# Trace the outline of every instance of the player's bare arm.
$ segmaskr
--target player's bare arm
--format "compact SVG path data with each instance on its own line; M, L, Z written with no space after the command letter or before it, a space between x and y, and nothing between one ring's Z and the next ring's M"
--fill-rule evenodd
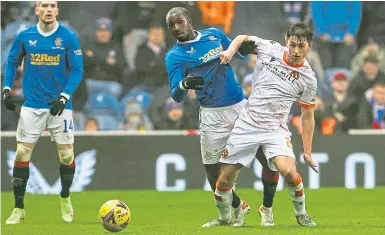
M311 156L312 148L312 143L315 124L314 115L314 108L305 108L301 107L302 115L302 122L303 132L302 139L304 151L304 159L307 164L316 172L318 173L318 170L315 162L314 161Z
M234 55L239 49L241 46L243 42L247 41L248 36L246 35L239 35L232 41L229 47L226 51L221 52L220 55L221 64L225 64L229 63Z

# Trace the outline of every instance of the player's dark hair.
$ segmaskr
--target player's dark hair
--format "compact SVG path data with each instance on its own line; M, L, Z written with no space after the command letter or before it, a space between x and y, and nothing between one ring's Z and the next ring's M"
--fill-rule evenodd
M285 36L285 40L287 40L291 37L296 37L299 39L306 39L306 40L309 44L312 43L313 39L313 32L306 24L302 23L297 23L289 26L288 30L286 32Z
M190 14L186 8L180 7L175 7L170 10L169 11L166 16L166 22L167 22L170 15L175 14L182 13L182 14L186 19L190 19L191 18Z

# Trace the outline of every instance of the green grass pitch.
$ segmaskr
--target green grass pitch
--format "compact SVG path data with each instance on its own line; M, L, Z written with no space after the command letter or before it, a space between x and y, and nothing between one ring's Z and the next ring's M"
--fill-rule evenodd
M324 188L317 190L306 190L307 204L307 212L316 219L319 227L307 228L298 226L293 215L293 209L286 190L277 192L274 207L274 213L276 226L271 228L263 228L259 226L260 221L256 208L262 201L262 192L247 189L237 189L238 194L252 205L252 210L246 219L246 227L240 228L227 227L205 228L200 228L201 225L211 219L216 218L217 214L212 193L199 190L191 190L183 192L127 191L89 191L81 193L73 193L71 197L75 211L75 218L73 224L67 224L61 220L58 195L26 195L26 220L18 225L5 225L5 221L13 209L13 196L11 192L1 193L1 235L85 235L114 234L106 231L98 224L97 219L98 210L101 204L110 199L120 199L127 203L132 213L132 220L130 225L124 230L116 234L145 235L185 235L190 234L225 235L229 234L254 235L296 235L307 234L316 235L321 234L334 235L368 234L373 235L385 234L385 186L368 190L362 189L350 190L342 188Z

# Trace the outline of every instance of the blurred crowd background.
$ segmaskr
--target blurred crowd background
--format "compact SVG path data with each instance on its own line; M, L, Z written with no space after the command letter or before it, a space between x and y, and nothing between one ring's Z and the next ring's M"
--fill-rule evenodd
M353 129L380 129L385 127L385 2L336 2L332 1L316 2L197 2L189 1L177 2L129 2L99 1L97 2L59 2L59 21L76 31L79 37L84 57L84 79L73 96L75 130L93 131L98 130L174 130L197 129L199 124L199 108L194 91L189 91L187 99L182 103L176 103L170 98L164 55L175 42L169 35L165 19L166 13L173 7L179 6L187 8L192 16L194 28L199 29L210 27L220 28L232 38L240 34L249 34L276 41L284 44L284 34L289 23L304 22L313 28L315 35L313 46L307 59L317 75L318 83L318 91L316 105L316 132L328 135ZM37 19L34 13L35 2L7 2L1 1L1 70L3 75L9 49L17 34L25 28L36 23ZM247 61L234 60L232 64L239 83L243 87L246 97L251 93L251 78L256 58L253 54ZM16 130L20 109L13 113L2 106L1 119L1 130L11 131ZM289 121L292 133L301 133L300 108L293 104ZM23 104L22 79L23 69L21 65L12 91L19 104Z

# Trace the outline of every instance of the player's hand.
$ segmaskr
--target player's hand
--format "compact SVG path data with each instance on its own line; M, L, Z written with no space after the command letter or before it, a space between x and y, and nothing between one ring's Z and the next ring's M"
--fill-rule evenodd
M251 54L253 53L256 47L255 43L252 41L244 41L238 50L238 52L243 56L247 56L245 55Z
M204 85L204 78L200 76L197 76L193 74L188 74L187 77L182 80L182 84L183 88L188 89L198 90L201 89L202 85Z
M226 64L230 62L234 54L235 53L231 53L231 52L227 50L222 52L219 55L221 62L221 64Z
M52 105L52 106L50 110L50 114L54 116L58 115L59 117L62 114L65 108L66 104L68 101L67 97L61 96L59 98L55 99L49 103L47 104Z
M8 89L4 89L2 93L2 100L7 109L14 111L16 108L16 106L13 100L11 95L11 91Z
M315 162L312 158L311 154L307 153L305 153L304 156L304 160L309 166L310 167L316 172L318 173L318 171L317 166Z

